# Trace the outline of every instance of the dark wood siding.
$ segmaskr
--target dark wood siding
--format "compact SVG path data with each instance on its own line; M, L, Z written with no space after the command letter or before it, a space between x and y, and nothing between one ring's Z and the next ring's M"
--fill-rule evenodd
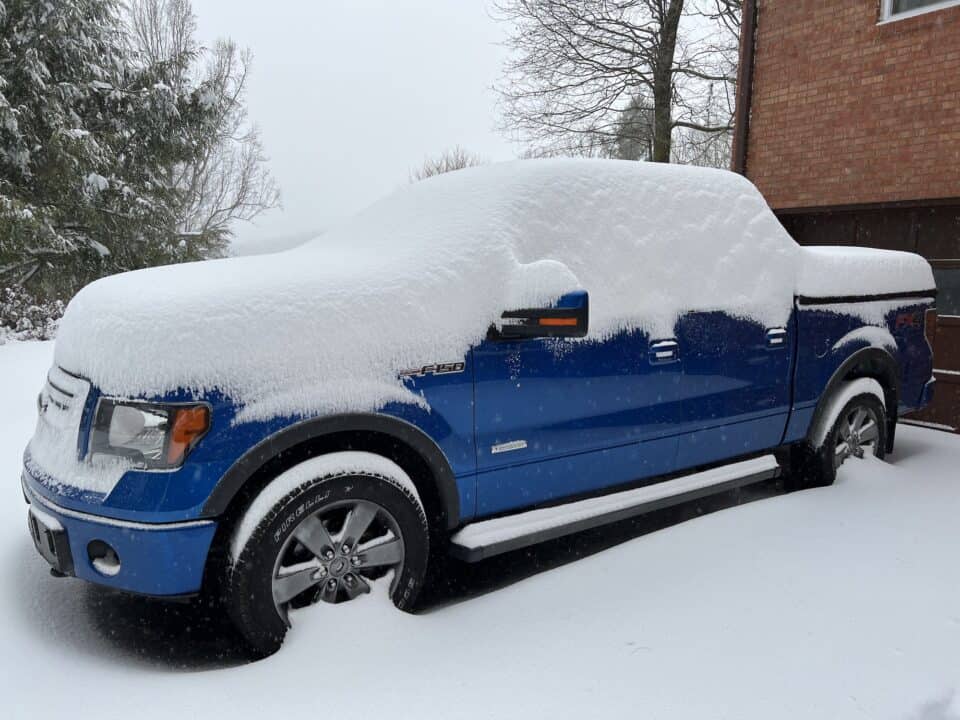
M929 259L960 259L960 199L935 205L899 204L868 206L856 206L776 211L786 230L801 244L818 245L853 245L916 252Z

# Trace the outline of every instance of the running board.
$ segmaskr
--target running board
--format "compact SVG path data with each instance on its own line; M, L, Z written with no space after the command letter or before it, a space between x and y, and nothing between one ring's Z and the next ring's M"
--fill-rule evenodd
M766 455L626 491L478 522L466 526L452 536L450 553L455 557L468 562L475 562L500 554L717 493L774 478L781 472L774 455Z

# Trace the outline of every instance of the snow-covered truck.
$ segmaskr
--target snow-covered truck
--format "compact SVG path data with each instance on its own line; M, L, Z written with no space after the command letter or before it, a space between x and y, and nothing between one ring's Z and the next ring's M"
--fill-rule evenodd
M792 488L829 485L842 461L891 451L898 415L923 406L931 399L935 285L928 263L915 255L857 249L801 248L788 236L750 181L728 172L627 162L559 160L510 163L443 175L401 190L302 248L269 256L228 259L134 272L99 280L78 293L66 310L21 477L35 544L55 572L131 592L170 597L209 594L219 600L253 648L265 654L279 647L295 610L321 601L340 604L380 586L401 609L413 609L427 576L450 554L470 562L659 508L779 476Z

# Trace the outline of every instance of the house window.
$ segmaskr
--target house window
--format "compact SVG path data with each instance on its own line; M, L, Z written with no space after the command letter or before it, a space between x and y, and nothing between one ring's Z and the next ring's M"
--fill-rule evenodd
M931 264L938 291L937 300L938 315L955 316L960 316L960 261L939 261L933 260Z
M960 0L882 0L883 20L893 20L913 16L949 7L960 5Z

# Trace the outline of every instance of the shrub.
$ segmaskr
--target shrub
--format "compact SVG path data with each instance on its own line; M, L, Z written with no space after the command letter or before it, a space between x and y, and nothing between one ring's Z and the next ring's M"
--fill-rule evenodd
M32 297L22 286L13 286L0 289L0 345L14 340L48 340L54 337L65 308L64 303L59 300L42 300Z

